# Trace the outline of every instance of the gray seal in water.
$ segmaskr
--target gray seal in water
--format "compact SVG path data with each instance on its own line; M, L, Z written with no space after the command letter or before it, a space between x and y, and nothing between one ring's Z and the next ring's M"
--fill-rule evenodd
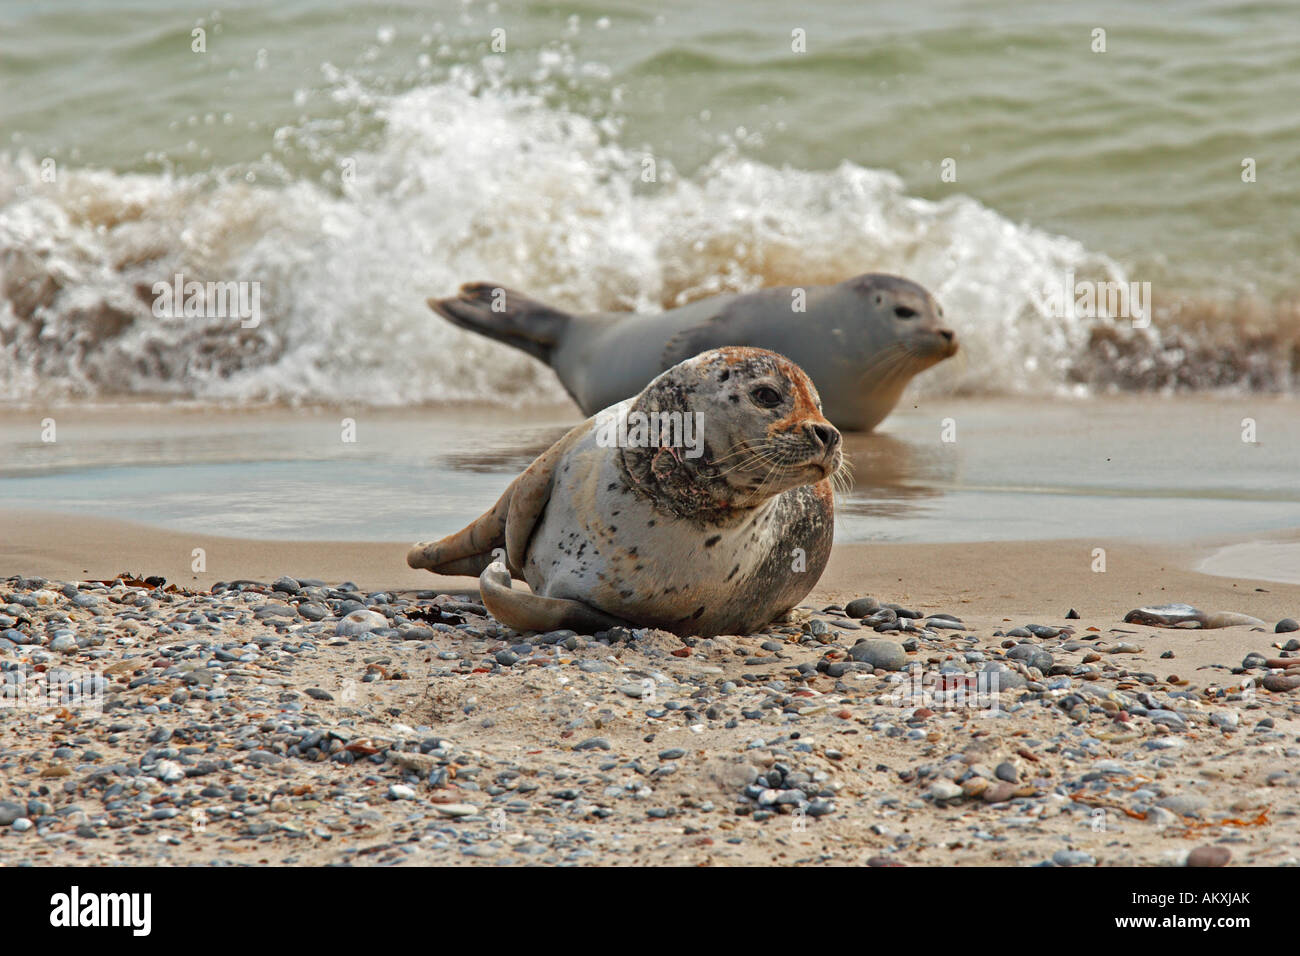
M495 506L461 531L435 542L415 544L407 554L408 565L442 574L478 574L484 603L498 621L521 632L571 628L589 633L618 625L661 628L684 636L752 633L789 612L813 589L831 553L834 509L831 479L842 465L841 436L822 414L816 389L796 364L772 352L750 348L724 348L704 352L661 373L634 398L620 402L568 432L512 482ZM511 589L511 575L525 579L533 592Z
M456 297L427 300L432 309L455 324L519 348L550 365L586 415L636 394L654 377L684 359L715 347L746 346L774 351L789 358L809 375L823 398L826 416L840 429L865 431L874 428L895 406L910 378L957 352L956 334L944 325L942 309L926 289L906 279L884 274L865 274L834 285L770 288L748 293L716 296L658 314L617 312L580 315L561 311L499 286L482 282L463 285Z

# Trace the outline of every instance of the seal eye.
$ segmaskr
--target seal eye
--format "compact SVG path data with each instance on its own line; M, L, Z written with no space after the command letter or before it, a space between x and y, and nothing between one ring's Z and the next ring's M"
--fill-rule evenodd
M774 388L767 385L760 385L751 391L751 397L755 403L761 407L768 408L773 408L777 406L781 403L781 394Z
M916 310L903 306L899 306L894 309L895 316L904 319L909 319L914 317L918 314Z

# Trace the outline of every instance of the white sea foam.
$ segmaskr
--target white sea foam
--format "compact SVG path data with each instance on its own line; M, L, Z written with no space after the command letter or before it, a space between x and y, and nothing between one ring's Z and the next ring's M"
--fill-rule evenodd
M618 126L549 106L539 97L452 80L384 98L340 83L338 97L364 99L383 125L373 148L336 158L349 174L334 185L313 178L266 186L223 171L185 178L65 167L51 184L30 156L0 157L0 400L21 401L128 395L180 396L213 401L338 402L389 405L466 400L511 402L564 396L552 373L519 352L452 327L427 310L425 297L450 294L463 280L494 280L574 310L657 310L716 292L838 280L867 271L899 272L936 293L963 345L961 356L923 375L914 387L929 393L1056 391L1073 387L1071 370L1098 320L1046 308L1043 291L1067 272L1097 280L1128 281L1119 265L1075 241L1008 220L969 197L934 202L908 195L896 174L846 163L829 172L772 167L729 151L687 178L660 159L657 183L641 183L642 152L620 141ZM155 317L149 289L179 273L197 281L261 283L261 323L249 329L230 319Z

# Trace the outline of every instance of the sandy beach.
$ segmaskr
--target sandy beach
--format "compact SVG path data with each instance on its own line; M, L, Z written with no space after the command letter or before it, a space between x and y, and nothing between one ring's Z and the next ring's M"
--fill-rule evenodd
M31 822L2 831L0 854L8 863L459 863L947 865L951 864L1172 865L1209 863L1296 864L1300 830L1293 801L1300 710L1287 640L1273 625L1300 612L1300 586L1203 575L1192 569L1204 548L1063 542L838 546L801 622L749 636L686 641L664 633L518 636L482 616L471 579L440 579L402 567L403 543L266 542L199 536L98 519L4 513L0 574L23 573L0 584L1 629L6 656L39 687L38 673L102 674L102 692L70 704L36 696L3 708L2 813ZM1193 631L1122 623L1132 608L1174 602L1250 614L1264 625ZM841 609L866 595L918 616L877 634ZM163 587L113 580L120 572L167 578ZM192 548L205 550L207 571L191 572ZM1106 572L1092 571L1093 547L1106 548ZM904 649L897 662L862 637ZM801 813L781 802L799 786Z
M250 2L189 10L165 0L70 0L0 8L0 202L0 866L187 867L358 865L1094 867L1091 918L1143 905L1115 867L1300 866L1300 189L1295 18L1288 5L1186 0L1178 8L1024 0L950 0L916 5L746 0L745 9L697 3ZM478 572L504 540L509 565L553 601L504 591L502 577L437 577L406 563ZM653 416L645 428L570 432L609 408ZM191 908L159 901L191 933Z

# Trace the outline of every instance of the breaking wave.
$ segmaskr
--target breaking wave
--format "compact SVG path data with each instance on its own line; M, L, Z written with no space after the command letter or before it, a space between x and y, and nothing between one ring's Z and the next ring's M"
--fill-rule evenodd
M1017 223L966 196L932 201L908 195L898 175L847 163L827 172L772 167L727 148L699 172L684 177L659 159L654 182L642 182L644 153L619 141L619 125L552 106L539 96L481 86L455 74L445 82L396 94L367 94L344 82L335 93L378 121L368 147L330 158L325 172L262 176L240 166L190 176L61 168L51 183L38 159L22 154L0 157L0 400L19 403L145 396L213 401L392 405L564 398L551 372L521 353L454 328L433 315L423 302L472 279L498 281L564 308L658 310L724 291L837 281L867 271L899 272L934 291L964 345L959 357L921 376L914 388L933 394L1226 387L1289 391L1300 378L1300 313L1295 304L1155 296L1154 322L1144 331L1112 319L1060 314L1044 305L1042 292L1068 272L1093 281L1128 282L1123 266L1069 238ZM197 282L257 282L261 322L244 328L237 318L155 316L153 286L179 275Z

